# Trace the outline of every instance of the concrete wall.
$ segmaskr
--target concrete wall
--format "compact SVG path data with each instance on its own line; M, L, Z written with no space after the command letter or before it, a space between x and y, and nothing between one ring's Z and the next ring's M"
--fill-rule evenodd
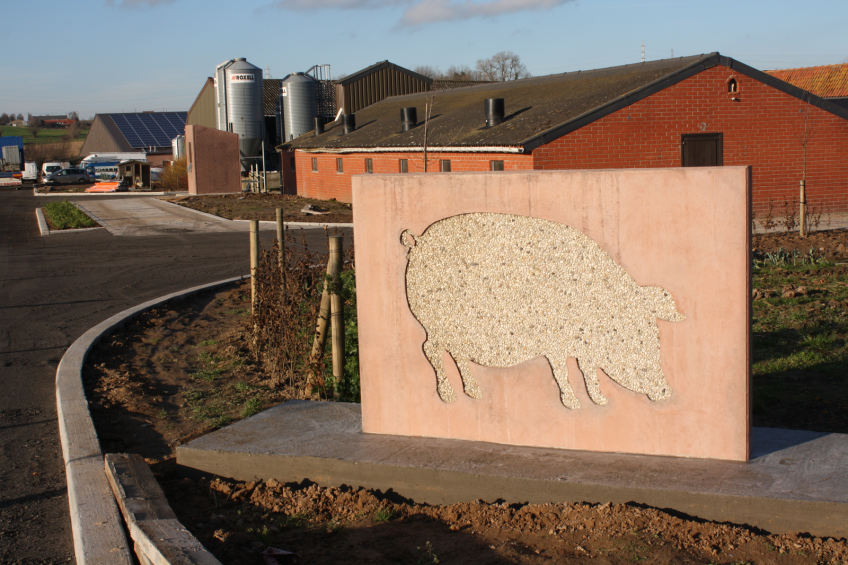
M749 168L739 167L605 171L363 175L353 177L354 238L357 251L357 287L363 430L370 433L452 438L520 445L745 461L749 457L751 348ZM512 249L501 240L507 230L470 229L429 249L441 249L441 263L428 263L429 273L419 279L421 264L408 263L427 249L426 231L437 222L469 213L508 214L554 222L559 230L575 230L595 243L627 276L602 277L605 267L585 253L567 269L565 260L540 261L531 251L551 242L560 245L554 229ZM436 327L425 328L415 304L440 310L458 348L484 343L492 327L522 311L527 317L466 362L456 350L446 352ZM619 284L664 288L685 320L670 321L659 309L645 309L641 299L599 302L592 298ZM535 327L548 348L511 367L485 365L484 354L507 346L512 331L532 334ZM608 369L627 355L634 375L658 364L671 393L653 400L625 378L628 373ZM604 342L611 332L620 332L596 371L573 347ZM580 407L566 407L551 368L555 357L566 357L567 381ZM519 264L485 280L471 281L472 273L486 265ZM550 319L557 309L541 305L550 300L560 311L566 307L588 312L578 320ZM448 387L439 382L428 355L443 363ZM468 368L478 384L464 386L455 361ZM436 286L422 294L407 290L410 279ZM574 297L587 294L574 280L593 282L598 290L582 301ZM400 238L408 229L418 241L408 250ZM625 313L591 325L599 314L619 312L625 304ZM452 303L443 298L447 287L463 294ZM459 320L453 320L469 303L479 309ZM593 382L607 400L605 404L590 396ZM651 327L635 337L632 331L647 320ZM456 394L453 402L442 400L450 386ZM427 354L426 341L440 345ZM492 233L491 239L476 237L485 230ZM523 346L535 347L535 337ZM464 335L472 327L479 333Z
M236 193L241 191L240 159L238 134L218 130L197 125L186 125L186 147L189 171L189 193L196 194Z

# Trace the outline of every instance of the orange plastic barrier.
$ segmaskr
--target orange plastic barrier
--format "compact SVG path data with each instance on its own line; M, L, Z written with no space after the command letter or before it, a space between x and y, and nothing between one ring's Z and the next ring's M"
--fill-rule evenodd
M85 190L86 193L99 193L114 192L118 191L119 182L101 182Z

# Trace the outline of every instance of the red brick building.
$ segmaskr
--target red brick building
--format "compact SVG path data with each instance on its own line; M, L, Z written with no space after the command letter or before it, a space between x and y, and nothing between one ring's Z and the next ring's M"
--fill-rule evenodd
M752 165L754 210L761 215L772 201L778 213L784 202L797 202L799 181L805 177L809 204L826 212L848 212L848 110L732 59L714 54L475 86L443 92L392 97L362 109L355 114L356 128L343 136L341 121L329 125L319 137L310 133L282 146L286 188L296 183L298 195L350 201L352 174L424 172L424 105L433 103L432 117L427 124L427 172L449 171L582 169L730 165ZM504 99L503 123L487 128L483 101L494 98ZM403 132L400 109L416 107L418 120L413 128Z

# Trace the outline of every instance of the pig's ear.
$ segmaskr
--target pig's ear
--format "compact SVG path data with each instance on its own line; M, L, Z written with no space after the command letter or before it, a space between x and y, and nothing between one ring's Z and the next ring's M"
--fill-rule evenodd
M659 287L641 287L642 293L649 311L657 318L669 321L676 322L684 320L685 316L678 312L673 298L669 292L663 288Z

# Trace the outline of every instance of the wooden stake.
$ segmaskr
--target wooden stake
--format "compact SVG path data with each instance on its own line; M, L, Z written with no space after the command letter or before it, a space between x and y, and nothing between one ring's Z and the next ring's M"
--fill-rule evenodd
M343 236L330 236L329 241L329 251L328 274L332 279L331 285L330 300L332 343L332 350L333 374L335 383L334 398L338 402L341 398L341 393L343 385L344 357L344 343L345 339L344 328L343 298L341 294L341 273L343 261Z
M801 237L807 237L806 214L806 191L805 180L802 179L800 182L800 233Z
M259 224L258 220L250 220L250 262L251 284L251 311L255 316L255 311L257 300L257 293L256 272L258 267L259 255Z

